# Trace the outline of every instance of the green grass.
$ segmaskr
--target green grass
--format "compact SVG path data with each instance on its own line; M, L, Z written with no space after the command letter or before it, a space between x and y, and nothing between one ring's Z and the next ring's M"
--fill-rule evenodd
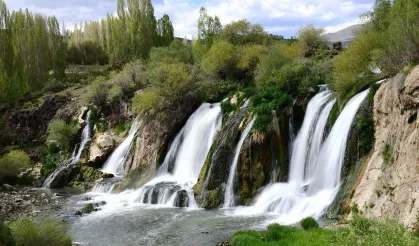
M71 246L72 242L71 238L66 234L67 228L67 224L57 219L47 218L37 218L36 220L28 217L23 217L11 223L10 224L11 231L17 246L45 246L49 245L64 246Z
M309 230L303 230L292 227L275 224L268 226L268 230L263 232L249 231L241 231L234 234L231 241L231 245L236 246L323 246L327 245L334 246L351 246L355 245L366 246L412 246L419 245L419 239L412 233L408 231L401 225L394 221L388 220L372 220L363 218L356 216L353 221L346 226L332 229L312 228Z

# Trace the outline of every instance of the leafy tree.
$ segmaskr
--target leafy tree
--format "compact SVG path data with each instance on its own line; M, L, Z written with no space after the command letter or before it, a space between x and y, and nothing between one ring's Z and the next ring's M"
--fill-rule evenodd
M207 74L217 75L222 78L226 78L233 75L235 71L235 67L237 63L237 48L232 44L222 40L221 40L214 43L214 44L208 53L204 58L202 62L202 66L204 70Z
M306 25L308 26L301 27L298 31L297 35L298 41L305 56L306 57L310 57L314 55L318 49L324 48L327 47L326 44L326 39L324 35L323 34L324 30L315 28L313 25Z
M171 44L173 42L174 38L174 29L172 24L170 20L170 18L166 13L162 18L158 20L157 25L157 30L159 42L158 41L159 46L167 46Z
M239 21L234 21L230 24L226 25L223 29L220 34L220 38L234 45L257 44L262 45L266 45L270 43L270 39L268 34L264 30L264 29L261 25L257 24L252 25L249 21L244 19Z
M220 20L218 16L214 16L214 17L208 15L206 8L202 7L200 9L200 15L198 21L198 42L200 42L208 47L211 47L215 39L220 33L222 29L222 26Z

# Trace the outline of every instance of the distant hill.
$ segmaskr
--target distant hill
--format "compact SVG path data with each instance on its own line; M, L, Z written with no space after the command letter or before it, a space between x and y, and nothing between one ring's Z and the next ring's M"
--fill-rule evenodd
M325 35L328 41L329 45L333 45L333 43L339 42L339 41L343 43L341 44L345 47L354 39L355 33L359 31L362 26L361 24L356 24L358 25L353 25L341 30L334 33L329 33Z

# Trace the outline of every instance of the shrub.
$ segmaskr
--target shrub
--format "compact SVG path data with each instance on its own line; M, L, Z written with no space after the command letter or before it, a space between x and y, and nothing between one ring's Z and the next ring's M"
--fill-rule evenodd
M16 244L16 243L13 237L11 229L5 224L1 223L0 224L0 245L9 246L15 246Z
M315 228L319 228L319 224L318 223L314 218L310 217L303 219L300 223L303 229L305 230L309 230Z
M384 164L388 165L386 164L391 164L394 160L393 154L393 150L390 145L387 144L384 148L381 153L384 163Z
M15 239L17 246L37 246L54 245L61 246L72 245L72 241L70 237L66 234L67 226L65 223L56 219L48 218L42 218L36 221L30 218L25 217L19 219L11 224L12 233Z
M48 128L48 141L51 142L55 142L62 146L65 150L69 150L71 144L78 132L76 125L72 124L67 124L65 121L61 120L54 120L49 123Z
M277 224L272 224L268 226L268 230L265 232L264 237L265 235L265 240L269 242L270 241L278 241L282 240L286 238L294 238L294 235L297 231L296 227L284 226Z
M282 122L282 111L283 109L292 105L292 100L290 96L284 93L277 87L272 86L262 88L252 99L252 105L257 116L254 125L254 129L258 131L266 133L272 130L272 122L273 118L272 113L274 110L281 124Z
M13 181L22 169L26 168L29 166L30 160L28 155L23 151L18 150L14 150L1 157L0 160L0 181Z
M103 108L107 103L108 96L109 90L109 84L106 78L104 77L97 77L89 86L88 91L85 96L86 101L100 108Z

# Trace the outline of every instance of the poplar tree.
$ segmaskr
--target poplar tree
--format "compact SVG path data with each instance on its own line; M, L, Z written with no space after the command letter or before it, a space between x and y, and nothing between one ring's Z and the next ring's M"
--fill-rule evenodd
M172 43L174 39L174 29L169 16L166 13L162 18L158 20L157 24L158 44L160 46L167 46L171 44L169 43Z

